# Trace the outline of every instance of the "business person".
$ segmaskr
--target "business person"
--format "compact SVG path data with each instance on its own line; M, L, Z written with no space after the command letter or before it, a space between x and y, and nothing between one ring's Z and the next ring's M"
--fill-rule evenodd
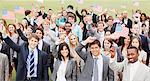
M131 46L127 48L127 59L126 59L122 62L120 63L114 62L115 51L114 48L111 48L111 54L110 65L111 69L115 70L116 71L122 72L123 70L123 77L122 81L149 81L150 79L150 68L142 63L138 60L139 55L138 48L135 47L135 46Z
M84 60L85 64L82 72L81 73L81 74L78 79L78 81L114 81L114 76L113 72L109 67L109 58L105 56L102 55L100 51L101 46L99 41L94 37L90 37L92 36L89 37L84 41L79 44L76 48L76 51L79 56ZM86 46L84 45L89 44L89 50L87 52L83 52L82 49Z
M48 79L48 64L47 66L48 55L44 52L39 50L37 47L39 39L37 35L35 34L30 34L32 35L28 38L28 42L24 42L21 46L16 45L5 33L4 31L2 35L4 40L14 51L18 52L18 63L16 77L16 81L48 81L49 77Z
M47 53L49 56L48 55L49 59L48 57L48 62L51 72L53 72L53 68L54 58L51 53L50 49L50 45L48 44L44 41L43 40L44 33L43 29L39 28L38 27L35 31L35 33L39 38L39 42L37 48L38 46L38 49L43 51ZM27 41L28 41L28 38L26 37L25 36L18 25L19 24L16 24L17 30L18 33L22 40Z
M54 64L54 70L52 74L51 79L53 81L77 81L77 66L75 60L71 58L69 46L68 47L67 43L63 42L63 43L58 44L60 45L55 45L53 49L53 54L58 54L54 56L58 56L55 58L57 59ZM58 52L57 50L57 46L59 46L58 48Z

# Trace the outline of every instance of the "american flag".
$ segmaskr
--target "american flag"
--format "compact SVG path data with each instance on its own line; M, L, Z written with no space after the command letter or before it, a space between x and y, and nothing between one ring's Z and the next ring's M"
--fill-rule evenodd
M83 4L84 2L84 0L76 0L78 4Z
M43 22L43 17L41 16L39 16L36 20L38 26L40 26Z
M25 10L24 8L20 6L16 6L15 9L15 13L24 14Z
M13 11L3 10L2 13L2 19L16 20L15 19L15 13Z

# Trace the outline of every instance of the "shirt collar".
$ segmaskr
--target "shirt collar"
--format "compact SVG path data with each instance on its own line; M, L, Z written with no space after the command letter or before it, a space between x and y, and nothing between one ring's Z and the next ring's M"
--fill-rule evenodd
M102 55L100 54L97 56L92 55L93 58L97 58L98 59L102 58Z
M38 49L37 48L31 49L29 46L28 49L29 47L29 52L34 52Z

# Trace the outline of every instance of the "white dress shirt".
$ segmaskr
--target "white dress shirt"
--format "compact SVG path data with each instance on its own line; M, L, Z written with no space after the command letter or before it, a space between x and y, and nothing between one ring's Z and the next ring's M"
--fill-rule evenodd
M130 72L130 81L132 81L136 72L137 72L137 69L140 63L138 60L137 62L133 63L128 63L130 64L126 67L131 70L129 70ZM138 78L138 77L137 76L137 78Z
M125 18L124 21L124 22L127 26L128 18Z
M42 50L43 44L43 40L41 40L43 39L39 40L38 49L41 50Z
M56 81L66 81L65 74L66 74L66 70L68 61L68 59L66 63L63 61L61 61L61 63L57 72L57 77Z
M29 54L27 58L27 77L37 77L37 71L38 57L38 50L35 48L34 50L30 49L32 48L28 47L29 49ZM33 76L30 76L30 57L32 53L32 51L35 51L34 52L34 72Z
M93 58L98 58L97 62L98 66L98 77L99 75L98 79L100 79L97 81L102 81L103 76L102 78L103 75L102 72L103 74L103 59L101 54L97 57L93 56ZM94 76L92 76L92 81L94 81Z

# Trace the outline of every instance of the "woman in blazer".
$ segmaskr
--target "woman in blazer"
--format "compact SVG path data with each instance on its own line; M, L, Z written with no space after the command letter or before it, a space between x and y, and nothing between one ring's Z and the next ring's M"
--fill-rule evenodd
M58 54L54 56L58 56L55 58L57 59L54 64L54 70L52 74L51 79L53 81L77 81L77 77L76 79L77 75L76 67L76 63L72 58L71 60L69 45L68 47L67 43L61 43L58 48L58 52L57 50L57 46L55 45L52 53L54 54Z

